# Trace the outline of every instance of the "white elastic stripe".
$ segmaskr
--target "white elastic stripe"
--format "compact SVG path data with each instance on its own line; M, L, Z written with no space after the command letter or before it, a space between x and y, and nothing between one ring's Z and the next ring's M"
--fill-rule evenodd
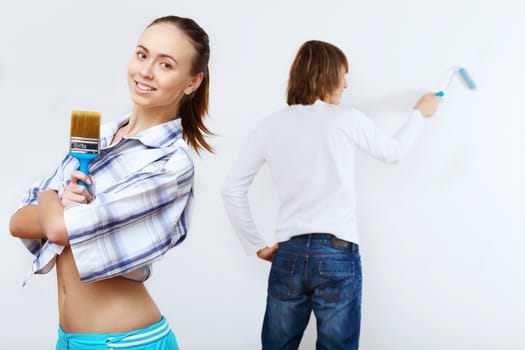
M162 332L164 329L169 327L168 323L167 322L163 322L160 326L156 328L145 333L143 333L126 337L121 340L123 340L128 341L126 340L131 340L143 338L148 337L155 334L155 333Z
M136 341L135 342L131 342L112 344L106 344L111 348L125 348L150 343L165 336L166 335L170 332L169 328L162 333L150 338Z
M123 340L141 338L147 337L158 332L164 331L162 330L167 327L168 327L168 323L165 321L156 328L145 333L138 334L134 335L126 336L125 337L120 340ZM110 341L114 339L114 337L109 337L108 340L110 340Z
M157 328L142 334L134 335L122 338L119 343L113 344L108 344L108 346L113 347L124 347L138 345L147 343L158 339L166 335L170 331L168 323L165 322ZM110 341L115 339L111 337L107 339Z

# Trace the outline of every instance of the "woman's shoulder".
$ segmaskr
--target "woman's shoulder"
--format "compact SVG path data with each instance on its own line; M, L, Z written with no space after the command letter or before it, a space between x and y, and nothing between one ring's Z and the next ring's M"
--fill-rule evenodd
M165 164L165 169L172 172L189 171L193 171L194 167L194 164L192 152L186 142L181 139L177 139L170 147L173 152L169 152L168 159Z

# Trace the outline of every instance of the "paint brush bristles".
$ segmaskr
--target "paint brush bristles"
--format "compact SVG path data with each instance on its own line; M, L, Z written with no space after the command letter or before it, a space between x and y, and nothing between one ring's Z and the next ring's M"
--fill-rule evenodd
M93 153L99 154L99 142L100 134L101 114L97 112L79 111L73 111L71 116L70 147L70 152Z
M88 176L89 163L99 155L100 134L101 114L97 112L77 111L73 111L71 118L70 147L70 155L79 160L79 170ZM79 183L85 187L89 191L90 189L88 185L81 181Z

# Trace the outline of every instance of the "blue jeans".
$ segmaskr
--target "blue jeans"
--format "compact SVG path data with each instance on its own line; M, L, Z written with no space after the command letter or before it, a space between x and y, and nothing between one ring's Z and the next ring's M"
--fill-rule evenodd
M307 325L312 309L317 321L317 350L347 350L358 349L360 331L362 278L360 257L358 245L340 240L329 234L310 234L297 236L281 244L274 256L269 278L267 302L262 333L263 350L287 350L298 349L303 333Z

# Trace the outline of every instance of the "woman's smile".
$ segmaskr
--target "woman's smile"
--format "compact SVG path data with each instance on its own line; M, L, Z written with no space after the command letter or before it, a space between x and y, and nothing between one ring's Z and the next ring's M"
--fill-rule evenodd
M138 90L145 92L155 91L156 89L152 87L149 85L136 81L135 80L135 84Z

